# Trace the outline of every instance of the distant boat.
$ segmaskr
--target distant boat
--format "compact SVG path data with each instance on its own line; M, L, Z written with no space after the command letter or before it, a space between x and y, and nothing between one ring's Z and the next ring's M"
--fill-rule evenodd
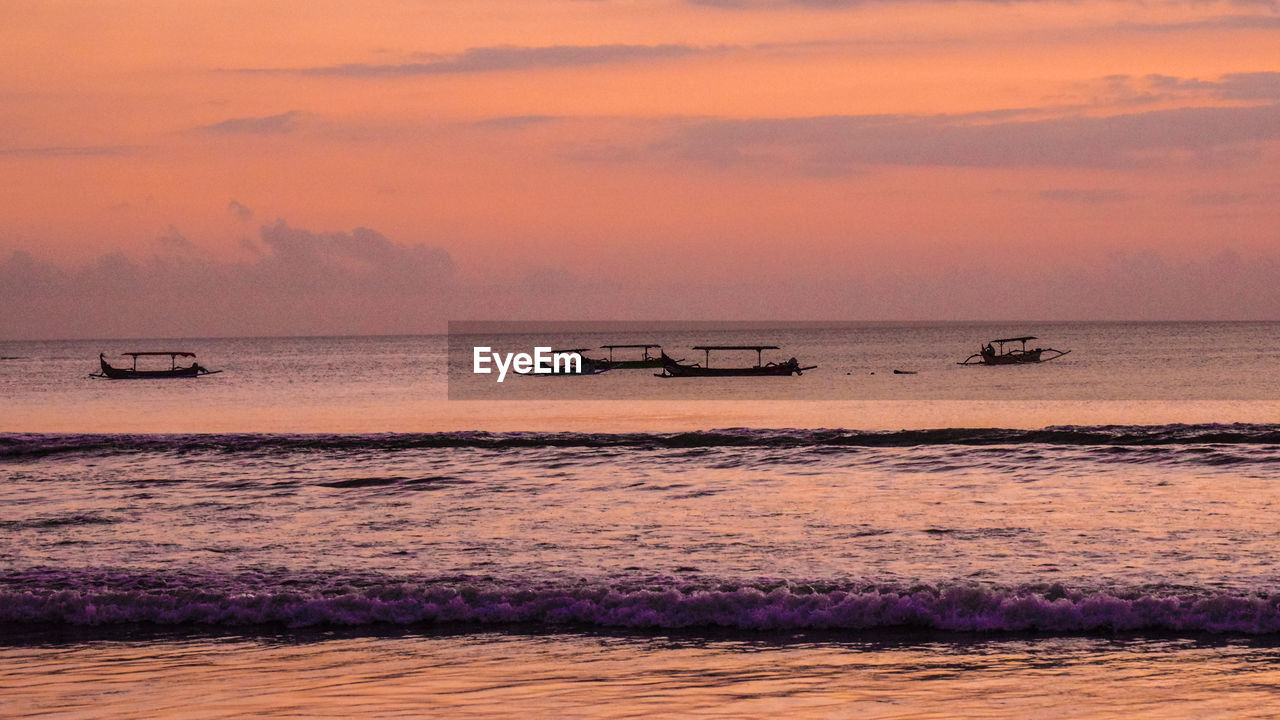
M650 349L662 347L657 344L632 344L630 345L605 345L600 348L609 350L609 362L612 369L637 369L662 367L662 358L650 355ZM641 349L643 358L627 360L614 360L614 349Z
M111 365L105 360L105 354L100 353L100 372L91 374L91 377L111 379L147 379L192 378L222 372L219 370L211 371L196 363L194 353L182 351L147 351L121 353L132 358L132 368L118 368ZM169 369L137 369L138 357L169 356L171 361ZM192 358L192 364L188 366L177 364L177 357Z
M811 370L818 366L802 367L795 357L781 363L772 362L762 363L762 351L780 349L776 346L746 345L742 346L695 346L693 350L701 350L705 352L705 364L685 364L670 358L663 352L660 357L662 363L663 373L654 375L658 377L691 377L780 376L801 375L804 370ZM753 350L757 352L757 365L748 367L734 367L716 368L710 367L710 354L711 350L726 351Z
M997 339L991 340L976 353L970 356L965 361L956 363L962 365L1008 365L1045 362L1056 359L1070 352L1070 350L1062 351L1050 348L1046 349L1039 348L1027 349L1026 341L1038 339L1034 336ZM1020 347L1012 347L1006 351L1005 343L1021 343ZM1042 353L1055 353L1045 358Z

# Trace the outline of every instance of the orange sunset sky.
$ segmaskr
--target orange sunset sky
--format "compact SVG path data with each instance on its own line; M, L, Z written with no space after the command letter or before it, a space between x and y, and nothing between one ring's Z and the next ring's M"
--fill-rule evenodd
M1106 0L404 0L273 2L4 0L0 37L0 294L0 339L281 334L437 332L451 319L1280 319L1280 4L1265 1L1117 2Z

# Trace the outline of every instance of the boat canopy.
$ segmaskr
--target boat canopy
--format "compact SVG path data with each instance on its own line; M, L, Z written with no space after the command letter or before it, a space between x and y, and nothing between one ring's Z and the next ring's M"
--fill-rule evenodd
M1017 342L1024 342L1029 340L1033 340L1038 339L1034 336L1026 336L1024 337L1018 337L1001 339L997 339L989 341L990 342L998 343Z
M135 358L141 356L172 356L195 357L195 353L182 351L146 351L144 352L128 352L122 353L122 356L130 356Z
M774 350L779 349L779 346L762 345L715 345L711 346L695 346L691 349L698 350L703 350L705 354L704 367L710 367L710 351L715 350L747 350L757 352L757 366L762 365L762 351L766 349Z
M624 361L622 366L628 366L627 363L633 364L637 362L642 363L647 363L656 360L650 354L650 348L661 348L661 344L624 344L620 345L607 345L601 346L601 349L608 349L610 363L614 361L614 353L615 349L638 349L642 350L643 361Z

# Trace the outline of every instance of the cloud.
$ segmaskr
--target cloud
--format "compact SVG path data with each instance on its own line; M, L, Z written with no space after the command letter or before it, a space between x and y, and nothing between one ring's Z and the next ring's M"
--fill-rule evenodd
M317 233L280 222L261 228L255 261L227 262L204 257L176 228L169 228L158 242L159 253L139 261L117 252L106 254L80 268L65 269L19 250L0 262L0 303L8 309L0 319L0 337L151 337L162 336L363 334L428 332L447 317L455 282L452 258L444 250L424 245L394 243L376 231L361 228L348 232Z
M231 200L228 206L228 210L238 219L243 222L246 222L253 218L254 213L252 209L235 200Z
M1109 95L1121 99L1155 101L1182 98L1209 98L1242 101L1280 102L1280 73L1274 72L1229 73L1215 80L1205 80L1153 74L1139 77L1124 75L1116 75L1103 78Z
M1218 84L1220 96L1227 99L1246 100L1265 100L1280 102L1280 72L1253 72L1253 73L1226 74ZM1280 28L1279 21L1276 28Z
M864 166L1028 167L1032 166L1126 168L1168 164L1178 158L1198 163L1233 162L1249 157L1252 146L1280 139L1280 104L1248 107L1196 107L1099 117L1077 116L1050 119L989 122L981 116L955 115L925 116L897 115L691 120L682 122L667 138L648 149L677 159L725 167L737 166L788 167L810 174L852 171Z
M185 254L195 252L197 248L193 243L174 226L170 225L166 232L157 238L157 243L163 252L181 254Z
M647 293L646 318L784 320L800 317L834 320L906 321L1021 320L1280 320L1280 295L1274 289L1280 281L1280 256L1245 258L1226 250L1207 257L1173 261L1153 252L1118 254L1102 265L998 270L985 267L957 267L949 270L900 273L870 268L851 276L825 277L810 276L766 283L731 283L719 279L697 288L649 287ZM687 308L699 308L692 316Z
M92 157L125 155L136 150L130 146L118 146L105 145L101 146L55 146L33 147L5 148L0 149L0 156L23 157Z
M1150 23L1124 22L1116 25L1117 29L1128 31L1155 33L1171 33L1208 30L1269 30L1280 29L1280 18L1272 15L1225 15L1184 22ZM1253 6L1272 9L1276 8L1275 0L1235 0L1234 4L1242 6Z
M414 294L447 278L453 271L452 259L444 250L423 245L406 246L394 243L376 231L359 227L351 232L319 233L292 227L281 221L261 229L261 240L268 250L254 270L254 280L265 289L285 289L287 296L302 293L326 293L336 288L370 294L401 293Z
M1197 193L1188 197L1187 202L1192 205L1201 206L1224 206L1250 203L1263 199L1263 196L1257 193L1247 192L1220 191L1220 192Z
M521 115L519 116L508 116L489 118L474 123L475 126L485 128L507 129L518 130L537 125L547 124L559 120L558 116L542 115Z
M959 4L965 0L685 0L690 5L737 11L760 10L766 11L796 9L831 10L841 10L875 4L935 4L940 3ZM1216 24L1186 23L1182 25L1189 28L1208 27L1275 27L1274 23L1267 24L1275 18L1252 16L1228 16L1216 19ZM1275 0L1231 0L1232 4L1243 7L1275 8ZM980 2L1005 5L1038 3L1057 4L1063 0L976 0ZM1179 29L1179 25L1165 25L1132 23L1125 26L1137 29Z
M1130 196L1125 191L1118 189L1087 189L1053 188L1040 191L1037 195L1042 199L1060 202L1091 205L1108 204L1126 201Z
M201 130L214 133L237 134L279 134L290 133L297 129L298 123L301 113L297 111L290 111L278 115L259 117L231 118L214 124L202 126Z
M19 250L0 262L0 337L17 339L384 334L441 332L448 320L540 319L545 320L792 320L799 316L822 320L1280 320L1280 256L1242 257L1230 251L1175 262L1153 252L1118 254L1100 265L996 270L980 266L905 272L868 266L853 273L746 279L709 271L699 284L653 276L627 278L572 274L558 268L533 268L513 276L464 279L455 276L447 253L435 248L394 243L372 230L319 234L280 223L262 229L261 258L249 263L219 262L188 255L135 260L112 252L79 269L65 269Z
M304 68L264 69L248 69L241 72L264 73L285 73L322 76L357 77L401 77L530 70L531 69L576 67L677 58L724 51L722 47L700 47L677 44L645 45L610 44L612 45L574 46L567 45L534 47L516 46L500 46L472 48L458 54L428 56L420 61L390 64L372 64L358 63Z
M833 9L841 9L866 5L878 0L687 0L689 4L701 6L732 10L768 10L794 8ZM987 0L994 2L1010 2L1015 0ZM958 0L945 0L949 2L955 2Z

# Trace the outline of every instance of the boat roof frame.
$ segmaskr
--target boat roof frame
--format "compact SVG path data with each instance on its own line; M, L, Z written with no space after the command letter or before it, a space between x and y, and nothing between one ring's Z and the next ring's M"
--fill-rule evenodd
M693 350L703 350L705 354L705 363L704 367L710 367L710 352L713 350L732 350L753 351L757 352L757 368L763 363L762 356L762 351L767 349L772 350L780 349L780 346L766 345L705 345L703 346L693 346Z
M999 343L1018 342L1024 342L1037 339L1035 336L1025 336L1023 337L1018 337L999 339L994 339L987 342Z
M600 346L600 349L606 349L643 348L645 349L657 347L663 347L659 344L626 344L622 345L604 345Z
M141 356L171 356L196 357L196 353L184 351L141 351L139 352L129 352L121 353L122 356L130 356L135 358Z

